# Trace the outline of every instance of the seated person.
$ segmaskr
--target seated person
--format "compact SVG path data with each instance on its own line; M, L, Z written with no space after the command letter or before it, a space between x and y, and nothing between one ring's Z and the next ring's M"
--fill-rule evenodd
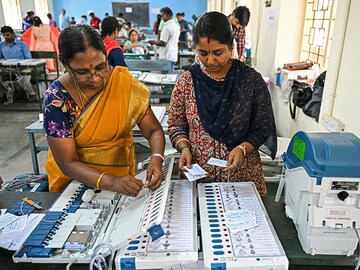
M142 55L147 54L148 50L146 46L147 44L142 42L138 42L138 38L139 36L137 30L133 29L132 28L129 32L129 38L124 44L124 49L125 53L132 53L138 55ZM126 56L126 59L138 58L140 57ZM141 57L142 60L145 57Z
M32 57L28 45L24 42L17 39L13 29L9 26L4 26L1 28L1 32L5 40L0 43L0 59L31 59ZM31 76L24 76L18 75L22 78L21 81L21 87L25 92L27 100L36 100L36 93L32 87L30 82ZM2 82L12 80L13 82L17 78L12 76L6 75L0 77ZM6 86L4 89L3 83L0 83L0 97L1 99L3 90L7 91ZM23 70L24 72L28 72L30 70ZM20 79L18 79L18 80L20 84Z

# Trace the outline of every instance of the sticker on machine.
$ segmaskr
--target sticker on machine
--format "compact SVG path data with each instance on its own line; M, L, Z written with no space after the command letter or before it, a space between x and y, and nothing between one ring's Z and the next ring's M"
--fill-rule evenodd
M328 218L332 217L337 218L349 218L350 216L350 211L345 209L327 209L327 216Z

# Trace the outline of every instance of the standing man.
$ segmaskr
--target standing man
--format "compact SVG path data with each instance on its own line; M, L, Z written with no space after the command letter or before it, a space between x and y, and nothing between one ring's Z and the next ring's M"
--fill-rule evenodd
M187 48L188 46L188 39L187 34L189 31L189 26L187 21L183 19L185 15L182 11L182 13L177 13L176 15L178 22L180 26L180 31L179 44L180 48Z
M173 12L169 7L165 7L160 10L160 13L164 22L164 26L160 34L160 38L158 41L154 40L150 40L149 42L151 45L155 45L159 46L159 58L169 60L171 63L170 73L174 74L174 68L176 63L178 59L178 42L180 34L180 28L173 18Z
M70 21L69 16L66 15L66 11L67 10L63 9L62 8L61 13L59 16L59 30L61 31L65 28L70 25Z
M100 25L101 21L100 18L96 17L94 13L95 12L90 12L89 15L91 18L90 23L91 27L93 27L96 31L100 32Z
M249 9L245 6L240 6L235 9L229 17L230 23L231 21L233 31L236 48L235 52L237 53L237 57L241 62L245 62L246 60L246 50L245 45L246 37L245 28L248 24L250 17L250 13Z
M16 39L16 36L13 29L9 26L4 26L1 28L1 32L5 40L0 43L0 59L32 59L31 54L28 46L25 42ZM32 87L30 82L31 76L25 75L27 76L22 76L21 85L26 94L29 101L32 101L36 99L36 93ZM16 78L11 78L6 75L1 78L2 81L7 80L16 80Z

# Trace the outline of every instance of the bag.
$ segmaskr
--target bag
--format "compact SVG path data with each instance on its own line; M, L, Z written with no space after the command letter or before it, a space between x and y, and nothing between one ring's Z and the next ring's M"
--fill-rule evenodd
M307 69L313 66L313 63L309 62L302 61L304 62L299 62L284 64L284 67L282 67L291 71L298 70L300 70Z
M296 111L296 107L302 108L307 102L309 102L312 96L312 88L309 84L301 82L294 80L291 88L290 99L293 102L289 101L289 106L290 112L292 119L295 119ZM291 103L295 104L293 109Z
M304 105L303 110L304 114L314 118L318 123L322 98L326 75L326 71L322 72L324 73L321 73L314 83L312 96L309 102Z

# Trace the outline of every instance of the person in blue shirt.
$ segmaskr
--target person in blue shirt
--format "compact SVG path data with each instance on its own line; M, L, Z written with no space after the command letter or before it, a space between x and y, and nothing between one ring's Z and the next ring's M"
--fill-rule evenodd
M28 46L25 42L16 39L16 36L13 29L9 26L4 26L1 28L1 32L4 38L4 41L0 43L0 59L31 59L32 57ZM30 83L31 76L22 76L23 80L22 81L23 90L24 89L29 100L33 100L36 98L36 94ZM2 81L11 78L4 78L7 76L1 77ZM1 98L1 93L0 96Z
M66 11L64 8L61 10L61 14L59 16L59 30L61 31L70 25L70 20L69 16L66 15Z
M4 41L0 43L0 59L32 59L31 54L28 46L25 42L16 39L16 36L13 29L9 26L4 26L1 28L1 32L4 38Z
M101 35L103 39L106 51L107 60L112 67L118 66L122 66L126 67L127 66L124 59L124 54L123 50L120 45L116 41L116 37L117 39L121 27L117 19L113 16L105 17L101 23Z
M179 46L181 48L188 48L188 39L187 35L190 29L189 26L188 22L185 20L184 19L185 14L183 13L177 13L176 15L178 22L180 26Z

